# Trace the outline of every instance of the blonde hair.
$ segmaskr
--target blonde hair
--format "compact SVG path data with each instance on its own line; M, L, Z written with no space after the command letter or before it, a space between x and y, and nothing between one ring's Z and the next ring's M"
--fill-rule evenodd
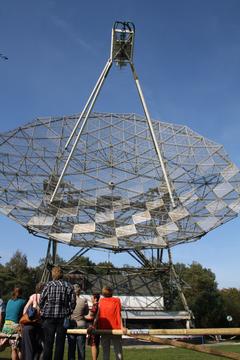
M102 289L102 295L105 297L112 297L113 292L112 288L108 287L109 286L104 286Z
M53 280L58 280L63 278L63 273L62 269L58 266L54 266L52 269L52 272L51 270Z

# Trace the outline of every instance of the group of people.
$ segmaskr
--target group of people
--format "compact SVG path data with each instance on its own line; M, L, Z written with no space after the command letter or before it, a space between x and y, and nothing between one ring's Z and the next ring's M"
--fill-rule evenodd
M7 303L5 314L5 320L3 324L2 333L11 334L19 334L19 328L21 328L21 337L17 335L8 340L12 350L12 360L52 360L62 360L64 355L64 351L67 328L74 329L87 329L87 335L86 331L67 334L68 344L68 360L74 360L77 351L77 360L85 360L85 348L86 342L91 348L92 360L97 360L99 353L100 340L101 340L103 360L110 360L110 345L113 344L116 360L123 360L122 345L122 335L117 335L107 334L99 335L95 333L95 329L102 330L109 330L118 329L127 332L122 323L121 312L121 300L117 297L113 297L113 290L109 287L103 287L101 296L98 294L92 294L92 305L89 310L88 301L81 294L81 288L79 284L72 285L63 279L63 273L60 267L56 266L52 268L52 280L44 284L38 284L35 293L31 295L27 303L22 297L22 292L20 288L15 288L13 292L12 297ZM23 314L27 313L30 306L36 309L39 314L39 320L33 323L29 323L19 326L20 319ZM0 323L2 320L1 302L0 304Z

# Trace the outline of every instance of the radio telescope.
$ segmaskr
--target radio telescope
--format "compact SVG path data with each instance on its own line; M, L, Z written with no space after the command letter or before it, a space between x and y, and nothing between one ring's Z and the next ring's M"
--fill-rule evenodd
M133 62L133 50L135 30L133 23L115 22L112 32L111 54L81 114L59 117L39 118L32 122L13 130L1 134L0 212L23 226L34 235L44 237L54 244L60 242L82 248L82 253L87 249L102 248L133 253L144 264L148 263L141 250L148 249L156 249L160 263L160 252L178 244L198 240L211 230L236 217L240 210L240 178L239 169L232 163L222 146L198 134L186 126L162 122L151 119ZM130 65L144 112L144 116L133 114L97 113L92 111L96 100L113 63L122 66Z
M135 114L121 114L91 113L52 203L51 198L69 153L64 147L79 115L56 118L42 118L19 128L1 135L1 212L22 225L34 234L79 247L103 247L113 249L125 249L164 248L198 239L214 228L236 217L240 209L240 181L239 170L230 160L221 146L197 134L185 126L170 124L151 120L164 163L174 202L173 206L163 173L151 136L146 119Z

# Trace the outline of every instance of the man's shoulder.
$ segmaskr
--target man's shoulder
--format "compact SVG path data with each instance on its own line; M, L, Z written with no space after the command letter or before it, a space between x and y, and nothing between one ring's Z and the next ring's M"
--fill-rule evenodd
M52 280L50 281L48 281L45 285L43 289L43 291L44 291L53 285L54 285L54 281Z
M56 289L57 287L56 281L52 280L51 280L47 282L44 287L41 293L41 295L46 292L52 291L49 289L54 288Z
M69 289L74 290L74 289L73 285L69 282L65 280L62 280L63 286Z
M121 301L119 297L112 297L108 298L110 300L108 301L115 302L120 302Z
M47 291L51 289L49 288L52 288L56 290L60 288L61 289L66 289L66 287L69 291L73 291L74 288L73 288L72 284L64 280L60 280L62 279L58 280L52 280L47 283L46 284L43 290L43 291Z
M57 286L55 285L68 286L73 287L71 283L65 280L61 279L57 280L51 280L46 283L45 287L48 286L53 286L51 285Z
M117 304L121 305L121 299L118 297L112 297L113 301L117 306Z
M99 302L100 303L121 303L121 301L119 297L103 297L105 298L101 298Z
M82 303L83 304L87 304L88 303L86 298L83 296L81 295L77 297L78 301Z

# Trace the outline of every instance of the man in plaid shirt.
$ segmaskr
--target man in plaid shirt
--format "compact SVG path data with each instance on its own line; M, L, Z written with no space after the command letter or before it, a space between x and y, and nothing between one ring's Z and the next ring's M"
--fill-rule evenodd
M63 273L60 267L57 266L52 268L52 281L49 281L45 286L41 294L39 305L43 322L44 341L43 360L51 360L55 335L56 334L55 354L54 357L55 360L63 360L65 341L66 330L63 325L64 321L64 318L70 315L76 306L76 297L73 286L69 283L62 280L63 276Z

